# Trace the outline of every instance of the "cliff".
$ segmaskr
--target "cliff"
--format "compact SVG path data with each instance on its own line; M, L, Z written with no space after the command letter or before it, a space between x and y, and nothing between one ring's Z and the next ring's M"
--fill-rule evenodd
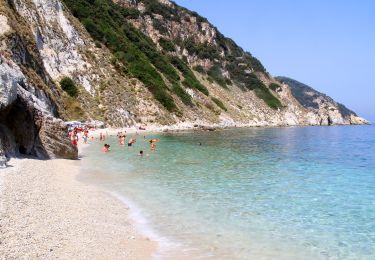
M21 154L35 156L42 159L60 157L73 159L77 158L77 149L71 146L66 132L66 128L60 117L59 109L60 103L59 99L60 95L58 88L43 65L43 61L35 41L35 37L31 34L29 25L16 11L11 1L6 3L2 1L0 5L0 78L0 137L3 145L0 149L4 149L7 156L15 156Z
M1 137L6 144L8 153L15 154L20 152L45 158L54 157L74 157L74 149L66 143L61 120L85 120L90 119L103 121L114 127L131 126L137 124L157 124L161 125L184 124L269 126L352 124L365 123L351 111L338 108L334 111L306 105L297 95L294 87L285 82L281 83L270 75L257 59L224 36L204 18L168 0L111 0L96 1L74 0L9 0L1 2L0 17L0 62L0 119ZM61 84L63 78L74 82L74 93L70 92ZM335 108L336 102L329 101ZM326 98L322 93L316 95ZM57 152L53 147L59 147Z
M293 95L301 105L318 115L321 119L320 125L327 125L360 124L368 124L370 123L366 120L357 116L357 114L342 104L335 101L330 97L322 93L317 91L311 87L304 84L293 79L286 77L279 76L274 78L282 83L287 85L290 89Z

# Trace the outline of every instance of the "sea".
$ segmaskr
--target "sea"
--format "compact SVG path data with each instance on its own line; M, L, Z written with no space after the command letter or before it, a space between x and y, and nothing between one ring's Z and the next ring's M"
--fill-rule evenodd
M137 226L144 235L159 241L160 248L154 259L375 259L375 126L331 126L323 127L258 128L226 129L213 132L192 131L154 134L142 133L128 135L138 138L136 144L131 147L118 145L116 136L109 136L105 142L111 145L111 152L101 153L102 142L95 140L83 154L80 180L100 186L127 205ZM155 151L151 151L148 141L154 138L160 139ZM138 156L140 150L144 150L144 156Z

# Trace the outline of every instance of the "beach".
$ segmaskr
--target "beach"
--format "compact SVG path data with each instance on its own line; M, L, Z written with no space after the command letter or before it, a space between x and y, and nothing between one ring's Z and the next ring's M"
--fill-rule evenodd
M19 159L12 158L7 169L0 169L0 259L218 259L374 259L371 217L373 213L374 189L374 127L367 127L246 128L215 131L180 131L165 133L146 131L138 132L134 129L103 129L90 132L89 144L82 144L81 137L79 142L80 160L75 161L56 159L51 160ZM125 130L129 133L127 139L137 137L135 146L119 145L116 133ZM155 152L150 151L149 141L152 137L161 140ZM111 144L111 149L107 154L100 151L104 143ZM104 141L98 142L99 133L108 135ZM138 156L140 150L145 151L145 156ZM358 157L365 150L370 152Z
M92 185L88 185L78 181L76 178L79 173L80 161L56 160L45 161L29 159L12 159L9 163L10 167L0 170L0 259L17 259L21 258L32 259L42 258L85 259L150 259L157 248L157 243L142 235L137 231L129 213L131 209L106 192Z

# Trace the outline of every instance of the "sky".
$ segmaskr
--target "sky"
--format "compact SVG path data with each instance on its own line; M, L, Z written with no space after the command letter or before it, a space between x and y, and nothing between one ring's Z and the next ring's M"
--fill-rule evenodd
M375 122L375 57L375 1L369 0L208 0L175 0L176 3L196 12L205 17L227 37L231 38L240 46L251 53L261 61L271 75L276 76L287 76L306 84L330 96L365 118Z

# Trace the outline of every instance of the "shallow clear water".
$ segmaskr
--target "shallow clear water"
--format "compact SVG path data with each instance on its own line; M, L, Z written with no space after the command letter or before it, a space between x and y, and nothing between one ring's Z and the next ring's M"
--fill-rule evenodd
M269 128L239 129L214 132L177 133L146 136L161 138L156 150L153 154L143 136L138 136L136 146L131 148L117 145L115 137L108 139L112 149L108 154L100 153L100 143L94 143L85 153L83 179L97 183L135 203L153 232L173 242L170 246L170 251L165 250L161 258L169 256L174 259L179 253L204 258L227 259L375 259L375 127L369 126L353 127L340 127ZM151 156L136 156L141 148Z

